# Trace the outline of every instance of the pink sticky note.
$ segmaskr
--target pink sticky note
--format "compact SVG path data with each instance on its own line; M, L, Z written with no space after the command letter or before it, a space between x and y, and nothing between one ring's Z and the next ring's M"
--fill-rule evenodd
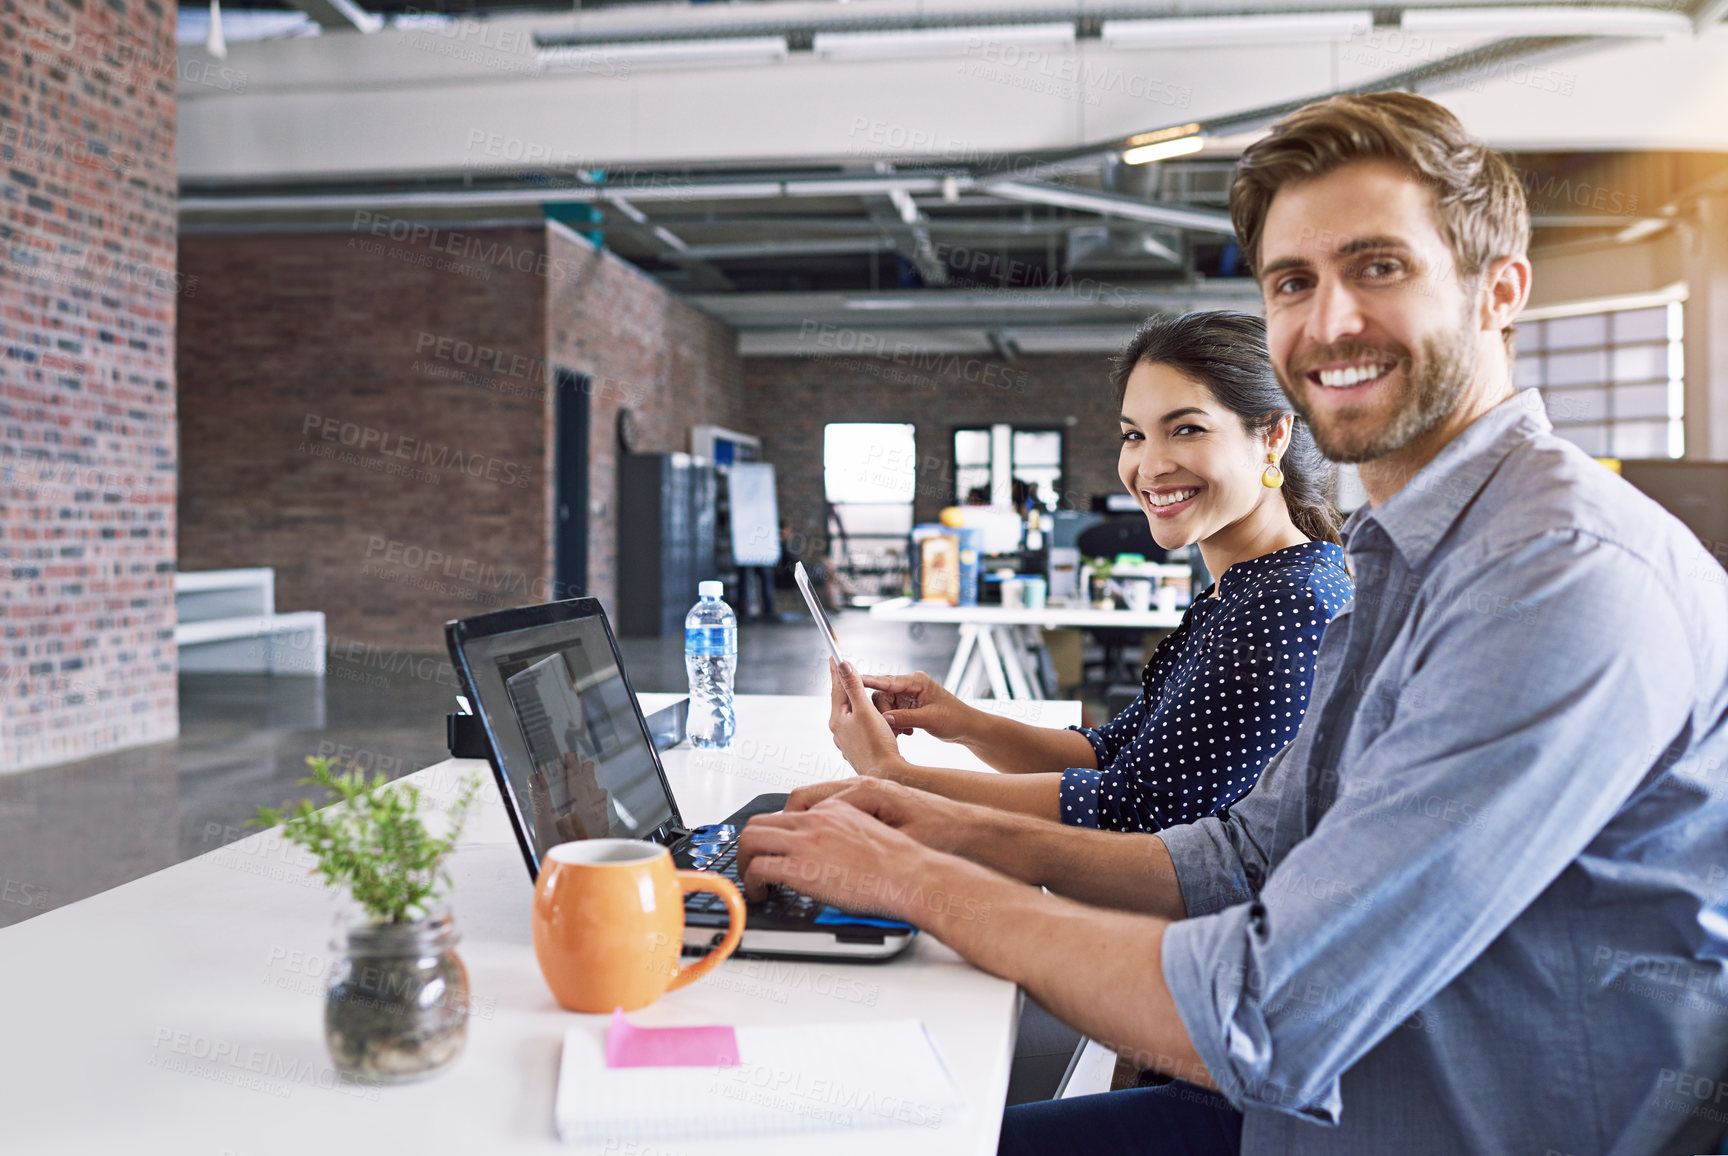
M702 1067L735 1066L739 1063L734 1027L729 1026L710 1026L647 1028L633 1026L625 1018L621 1009L614 1009L605 1040L607 1067Z

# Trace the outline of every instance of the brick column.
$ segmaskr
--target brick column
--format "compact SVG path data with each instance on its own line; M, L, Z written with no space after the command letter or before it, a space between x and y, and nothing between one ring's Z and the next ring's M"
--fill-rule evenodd
M195 291L176 274L175 8L151 0L117 0L73 6L39 0L0 0L0 372L0 773L173 737L178 732L174 611L176 447L173 361L177 294Z

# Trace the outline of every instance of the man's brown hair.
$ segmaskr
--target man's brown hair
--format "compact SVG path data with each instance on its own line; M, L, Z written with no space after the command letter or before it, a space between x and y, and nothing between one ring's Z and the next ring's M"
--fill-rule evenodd
M1242 254L1250 269L1257 268L1263 223L1275 195L1284 185L1319 178L1356 161L1383 160L1400 167L1431 190L1437 221L1463 282L1474 280L1497 258L1525 253L1530 235L1524 190L1509 162L1499 153L1468 135L1460 121L1447 109L1422 97L1402 91L1338 96L1306 106L1275 124L1270 134L1245 150L1230 192L1230 211Z

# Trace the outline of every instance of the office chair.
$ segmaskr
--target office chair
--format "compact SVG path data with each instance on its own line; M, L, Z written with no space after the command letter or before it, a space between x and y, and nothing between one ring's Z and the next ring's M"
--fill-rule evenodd
M1161 563L1166 562L1166 553L1154 540L1144 514L1135 513L1112 517L1082 532L1075 543L1083 558L1102 557L1113 559L1123 553L1141 554L1150 562ZM1145 631L1135 628L1092 628L1088 631L1104 650L1101 662L1082 664L1082 679L1090 668L1100 668L1102 682L1107 685L1122 683L1138 684L1138 672L1127 668L1122 655L1124 648L1140 646Z

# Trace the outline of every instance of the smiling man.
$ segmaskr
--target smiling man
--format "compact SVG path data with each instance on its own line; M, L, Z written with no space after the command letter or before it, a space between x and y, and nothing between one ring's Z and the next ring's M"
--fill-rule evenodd
M1244 153L1230 202L1238 236L1265 296L1270 354L1285 391L1330 457L1358 463L1371 502L1345 528L1358 595L1323 635L1310 705L1297 735L1248 794L1223 814L1149 835L1100 833L979 809L874 780L796 795L788 813L752 821L740 852L753 888L773 881L915 922L983 968L1016 981L1055 1015L1177 1083L1008 1110L1003 1152L1304 1153L1564 1156L1718 1152L1728 1119L1728 597L1695 571L1696 542L1678 522L1551 431L1538 394L1511 389L1512 322L1529 296L1528 221L1516 174L1437 104L1403 93L1338 98L1297 111ZM837 672L832 725L848 750L896 741L852 671Z

